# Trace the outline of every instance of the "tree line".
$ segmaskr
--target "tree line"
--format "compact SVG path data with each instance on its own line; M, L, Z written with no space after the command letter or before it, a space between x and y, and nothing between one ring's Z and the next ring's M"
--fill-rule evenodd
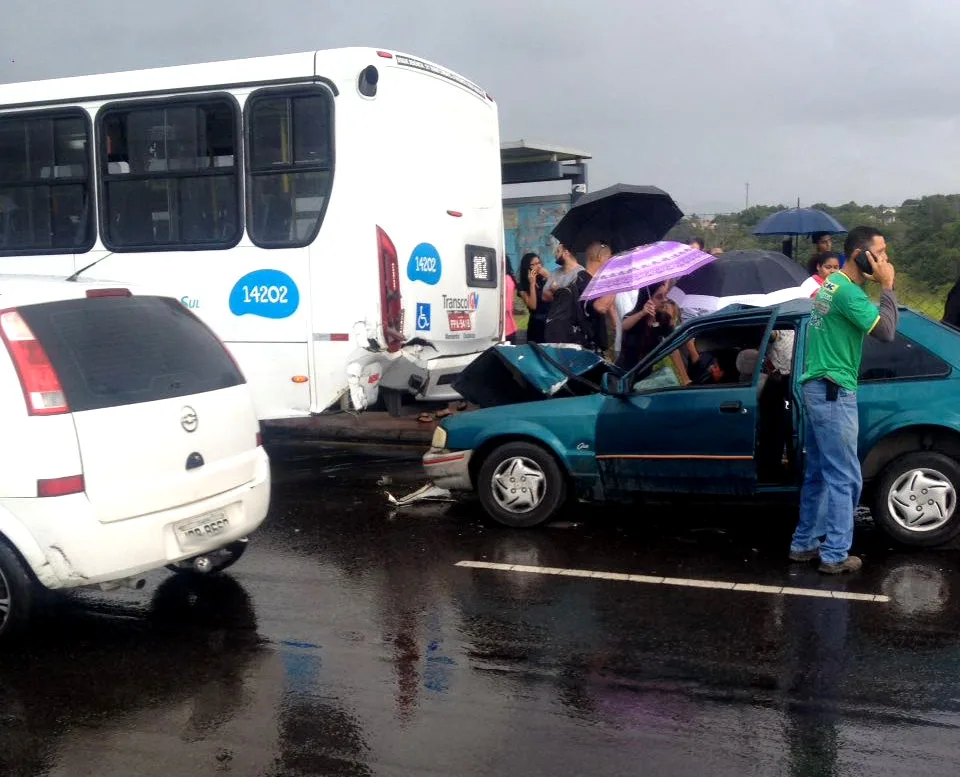
M882 206L863 205L853 202L837 206L818 203L811 206L830 214L848 229L861 225L872 225L882 230L889 243L888 253L900 273L908 275L911 282L936 293L960 278L960 194L934 195L904 201L900 206ZM668 239L685 241L696 235L705 237L708 250L718 249L729 250L751 248L781 249L781 238L757 238L751 232L766 217L790 206L782 205L771 206L757 205L736 213L715 215L711 221L692 214L675 227ZM800 237L796 259L806 263L814 249L808 238ZM835 243L835 250L842 250L842 234Z

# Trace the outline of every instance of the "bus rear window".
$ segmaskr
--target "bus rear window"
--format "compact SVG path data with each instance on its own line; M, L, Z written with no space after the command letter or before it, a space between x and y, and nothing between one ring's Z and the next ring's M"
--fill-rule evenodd
M321 87L260 90L251 97L247 109L250 156L248 174L248 232L255 245L267 248L302 247L313 241L321 223L331 188L333 164L332 143L332 102L328 91Z
M67 300L22 307L18 310L45 350L59 378L71 410L77 412L187 396L226 388L244 383L244 379L226 349L206 325L173 299L143 296Z

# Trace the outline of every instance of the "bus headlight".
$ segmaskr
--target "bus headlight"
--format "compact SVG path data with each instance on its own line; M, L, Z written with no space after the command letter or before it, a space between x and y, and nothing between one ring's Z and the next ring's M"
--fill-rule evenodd
M431 447L437 449L445 449L447 442L447 432L442 426L438 426L434 431L431 443Z

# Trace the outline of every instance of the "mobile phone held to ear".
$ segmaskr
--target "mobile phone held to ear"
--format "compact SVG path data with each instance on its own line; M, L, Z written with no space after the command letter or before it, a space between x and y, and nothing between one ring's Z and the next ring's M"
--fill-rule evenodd
M855 260L860 271L866 275L870 275L873 273L873 269L869 260L868 256L870 253L868 243L864 243L859 247L860 251Z

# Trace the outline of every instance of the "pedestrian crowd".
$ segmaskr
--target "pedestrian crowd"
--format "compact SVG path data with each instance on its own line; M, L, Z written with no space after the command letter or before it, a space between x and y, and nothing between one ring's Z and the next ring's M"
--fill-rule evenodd
M515 282L511 276L507 279L508 306L506 336L510 343L516 342L517 329L514 318L525 313L529 315L526 336L527 343L573 344L596 352L625 370L630 370L674 332L681 322L680 308L667 297L672 282L663 282L635 291L619 293L591 301L581 301L581 295L592 278L613 256L610 244L598 240L587 247L583 264L567 246L553 240L553 258L557 266L550 271L536 252L525 253L521 259ZM694 238L688 245L703 250L703 238ZM508 257L508 277L513 275L512 263ZM724 252L718 248L711 253L718 255Z
M857 387L864 339L867 335L889 343L894 339L899 313L894 290L895 271L888 259L885 237L874 227L858 227L848 232L841 254L833 250L832 235L820 232L811 236L814 250L807 264L815 288L797 400L804 406L804 473L799 520L788 555L795 562L817 561L821 572L832 574L857 571L863 562L849 553L853 538L854 515L861 495L862 479L857 449L858 433ZM529 311L528 343L575 344L598 353L627 373L672 335L681 322L681 311L669 297L670 281L587 301L580 298L589 282L613 256L609 244L597 241L587 247L584 265L564 244L554 242L553 252L556 268L550 271L536 253L526 253L521 260L515 294L508 280L508 294ZM774 330L762 363L761 402L781 411L788 395L794 348L794 330ZM674 386L719 379L720 368L697 350L696 340L691 339L662 360ZM752 378L762 355L756 349L744 349L737 358L737 371ZM784 446L782 430L774 429L770 435L761 428L761 448L773 439L772 455L763 455L778 466ZM960 319L960 281L948 300L948 312ZM881 286L879 307L872 302L863 288L869 280ZM508 334L513 343L516 329L509 306ZM694 238L689 245L703 251L703 238Z

